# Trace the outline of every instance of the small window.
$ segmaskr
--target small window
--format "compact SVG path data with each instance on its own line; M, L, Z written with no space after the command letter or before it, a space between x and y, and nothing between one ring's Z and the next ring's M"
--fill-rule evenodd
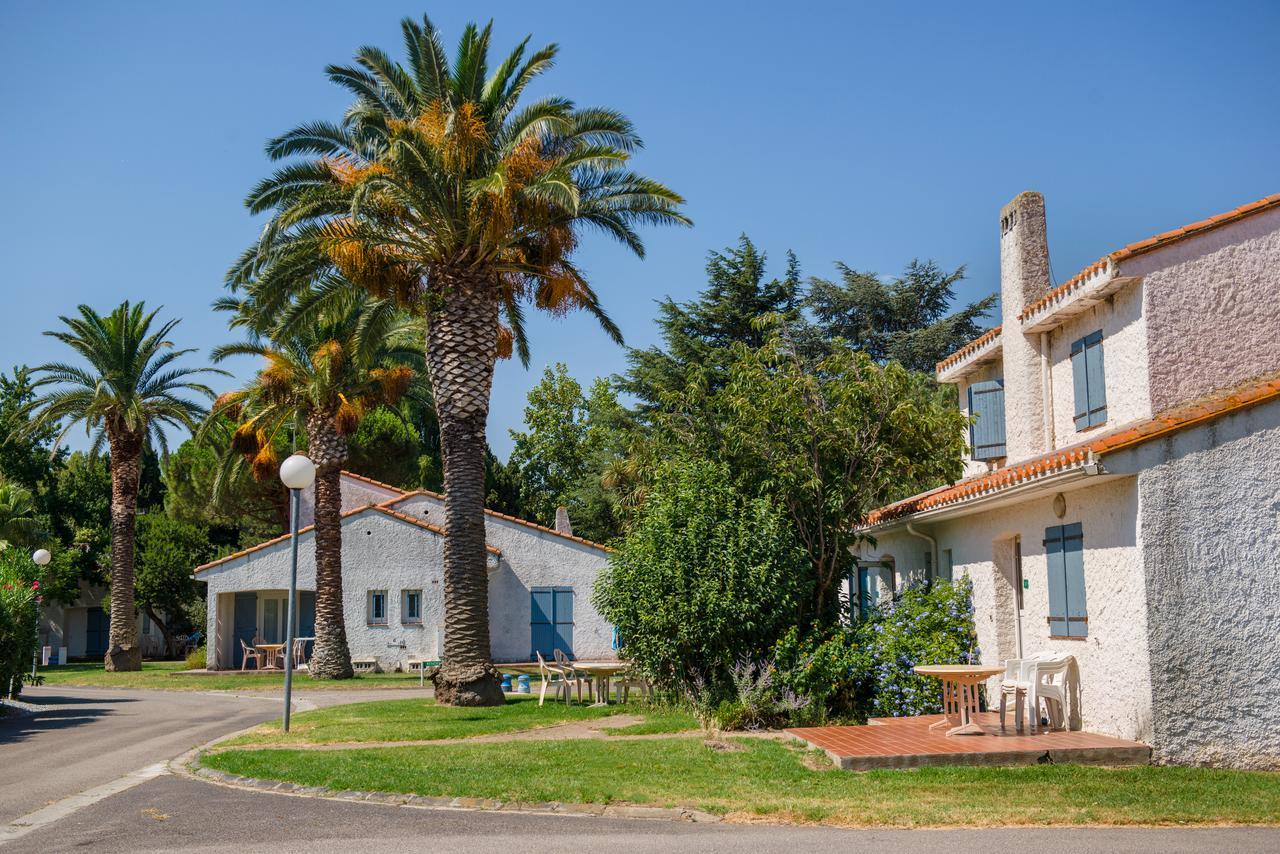
M1102 331L1099 330L1074 342L1071 348L1071 357L1074 392L1074 418L1076 430L1081 430L1107 422L1107 411Z
M367 609L367 622L371 625L385 625L387 621L387 613L386 609L387 595L385 590L372 590L368 592Z
M1006 457L1005 413L1003 379L988 381L975 383L968 388L969 415L973 420L970 426L969 435L972 460L992 460Z
M402 594L402 622L409 624L422 624L422 590L404 590Z

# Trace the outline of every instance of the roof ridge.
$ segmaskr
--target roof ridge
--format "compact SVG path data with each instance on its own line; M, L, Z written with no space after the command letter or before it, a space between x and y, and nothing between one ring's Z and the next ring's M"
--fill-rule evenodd
M396 492L402 495L406 493L406 490L378 480L346 470L341 470L340 474L387 490Z
M612 548L603 544L514 516L496 511L486 507L483 512L487 515L494 517L547 533L607 552L613 552ZM417 495L426 495L441 501L445 500L445 495L429 490L419 489L411 491L383 502L377 506L388 507L401 502Z

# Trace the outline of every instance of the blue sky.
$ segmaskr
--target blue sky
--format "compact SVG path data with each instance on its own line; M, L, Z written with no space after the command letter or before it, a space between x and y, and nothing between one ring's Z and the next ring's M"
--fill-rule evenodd
M39 334L82 301L104 310L129 297L183 318L176 340L204 351L229 339L221 318L209 311L229 263L258 231L241 198L268 170L263 141L301 121L338 117L348 101L321 71L369 42L399 54L399 18L428 12L452 43L468 18L496 18L496 44L506 49L526 34L562 45L559 65L535 91L620 108L635 121L647 144L634 165L685 194L694 229L649 231L644 262L598 237L587 241L580 258L632 346L654 343L654 299L689 298L702 286L705 254L749 233L780 267L786 249L797 251L806 274L829 276L834 260L891 275L916 256L970 269L960 295L972 299L997 287L997 209L1022 189L1039 189L1047 199L1053 272L1059 282L1110 249L1280 190L1280 119L1275 86L1280 77L1280 5L1272 3L1022 4L647 2L627 5L381 2L31 3L0 2L1 163L0 250L6 310L0 316L0 367L60 357L59 344ZM505 457L528 390L547 364L563 360L581 381L623 369L625 355L585 317L533 321L533 364L498 367L489 434L496 451ZM248 361L230 365L243 376L254 368Z

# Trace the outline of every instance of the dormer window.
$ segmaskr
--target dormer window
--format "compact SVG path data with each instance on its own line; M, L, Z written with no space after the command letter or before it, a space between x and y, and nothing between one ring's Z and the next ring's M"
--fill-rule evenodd
M1106 423L1107 413L1102 331L1099 330L1074 342L1071 347L1071 356L1074 390L1074 417L1076 430L1080 430Z
M970 427L969 443L972 449L972 460L992 460L1006 457L1004 390L1002 378L971 384L968 389L969 413L974 419Z

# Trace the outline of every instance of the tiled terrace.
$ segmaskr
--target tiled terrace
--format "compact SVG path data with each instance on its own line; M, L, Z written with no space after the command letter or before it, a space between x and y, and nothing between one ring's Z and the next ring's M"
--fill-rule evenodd
M1139 765L1149 763L1151 751L1145 744L1082 731L1039 731L1036 735L1014 733L1011 722L1007 734L1000 734L998 715L992 711L978 714L976 720L984 729L985 735L946 736L942 730L930 731L929 726L943 719L941 715L914 717L872 719L866 726L837 726L788 729L788 734L826 753L838 767L848 770L864 770L952 765L1027 765L1047 763L1106 765Z

